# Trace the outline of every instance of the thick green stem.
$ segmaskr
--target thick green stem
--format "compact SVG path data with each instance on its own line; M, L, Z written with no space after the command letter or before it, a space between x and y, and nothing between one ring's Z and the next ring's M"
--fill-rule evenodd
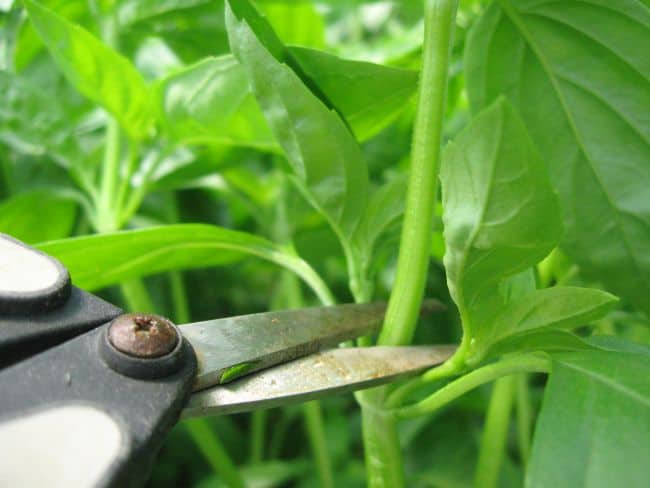
M426 0L425 5L425 25L422 68L419 90L419 99L415 122L412 149L411 166L395 281L391 294L383 328L379 338L379 344L386 345L410 344L419 314L427 274L431 245L432 227L438 182L443 118L445 104L448 68L458 0Z
M214 470L230 488L245 488L245 483L218 437L214 433L208 422L204 419L197 419L186 420L184 424L188 432L199 449Z
M393 286L383 327L378 340L379 345L403 345L411 342L420 310L429 263L432 227L438 182L443 117L445 104L448 67L458 0L425 0L425 25L422 66L412 148L411 167L395 282ZM358 397L362 407L364 444L368 484L371 488L382 487L400 488L405 484L401 451L397 430L396 418L385 410L386 386L369 392L362 392Z
M367 486L373 488L399 488L405 486L405 482L400 441L397 428L397 419L392 411L381 408L385 388L381 387L361 392L357 396L362 408L362 428L367 477Z
M480 488L496 488L502 463L506 451L508 432L516 383L516 376L508 376L500 379L495 382L487 412L485 424L481 441L478 461L475 476L475 487Z

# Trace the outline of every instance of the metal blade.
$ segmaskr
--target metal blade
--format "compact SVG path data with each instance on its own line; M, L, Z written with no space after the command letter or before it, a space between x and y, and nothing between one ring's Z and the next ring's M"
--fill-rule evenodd
M198 359L198 371L194 387L195 391L230 381L238 377L327 348L356 337L373 333L381 324L387 306L382 303L356 305L344 305L272 312L233 317L185 325L179 329L193 347Z
M182 415L188 417L228 414L272 407L320 398L336 393L362 389L386 383L398 378L415 374L443 362L451 356L457 347L452 345L433 346L342 348L321 352L277 366L233 382L193 394Z

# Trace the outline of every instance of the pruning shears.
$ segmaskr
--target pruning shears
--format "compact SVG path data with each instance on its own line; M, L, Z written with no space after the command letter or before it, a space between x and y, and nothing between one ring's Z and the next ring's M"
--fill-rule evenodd
M72 285L68 271L58 260L0 233L0 486L137 486L144 482L167 431L181 418L244 412L324 397L331 394L375 386L422 371L446 360L454 352L455 346L336 348L341 342L375 332L381 323L386 307L382 304L357 304L272 312L225 318L176 326L164 317L150 314L124 314L119 308Z

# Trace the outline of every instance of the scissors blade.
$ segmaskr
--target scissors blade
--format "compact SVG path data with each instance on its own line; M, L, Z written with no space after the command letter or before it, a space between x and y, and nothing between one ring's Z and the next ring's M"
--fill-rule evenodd
M394 347L384 346L361 348L342 348L324 351L273 367L230 383L194 393L182 413L183 417L209 416L242 412L273 407L321 398L334 394L362 389L380 385L396 379L413 375L443 362L451 356L456 349L455 345L413 346Z
M279 311L232 317L184 325L180 329L183 335L192 344L198 360L198 370L193 389L197 391L219 384L225 383L247 374L328 348L350 339L374 333L382 323L386 307L384 303L354 304ZM424 313L443 308L436 300L425 300L422 309Z

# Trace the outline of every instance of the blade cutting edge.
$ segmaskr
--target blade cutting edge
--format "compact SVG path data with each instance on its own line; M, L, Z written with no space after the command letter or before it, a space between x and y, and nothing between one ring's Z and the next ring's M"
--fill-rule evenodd
M353 304L272 312L232 317L184 325L180 329L184 337L191 343L198 360L198 371L194 386L195 392L215 385L225 383L247 374L328 348L350 339L374 333L382 323L386 307L384 303ZM440 303L427 299L423 305L423 313L442 308Z
M345 348L324 351L280 365L230 383L193 394L183 413L183 417L207 416L243 412L321 398L331 394L357 390L380 385L396 379L413 375L443 362L451 356L456 348L455 344L438 346L424 346Z

